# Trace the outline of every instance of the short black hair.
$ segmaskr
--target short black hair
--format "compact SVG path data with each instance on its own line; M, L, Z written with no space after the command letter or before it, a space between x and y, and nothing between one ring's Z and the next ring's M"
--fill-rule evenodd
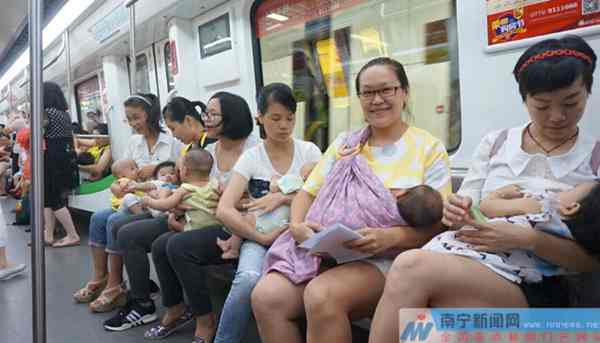
M156 165L156 166L153 172L153 178L156 179L158 178L158 174L161 169L169 167L175 168L176 167L176 163L172 161L164 161Z
M273 103L277 103L287 108L291 112L295 114L297 109L297 102L290 87L283 83L272 83L262 88L257 98L257 106L261 115L265 115L267 113L269 104ZM261 124L257 122L260 132L261 138L266 138L266 132Z
M43 86L44 94L43 93L44 101L44 107L45 109L49 108L53 108L60 111L64 112L68 110L68 106L63 92L59 85L53 82L44 82Z
M104 123L98 123L94 129L94 130L99 132L99 134L104 135L108 135L109 133L108 129L108 125Z
M596 184L592 189L580 202L580 209L574 216L564 220L576 242L590 253L595 254L600 254L600 182L596 182Z
M147 123L150 130L157 133L164 132L164 131L161 125L161 112L159 99L156 95L149 93L138 93L133 96L127 98L124 102L124 107L132 107L141 108L147 115ZM145 101L137 97L141 97L148 101Z
M581 76L588 92L591 93L593 81L593 75L596 65L597 56L591 47L580 37L572 35L568 35L560 39L548 39L535 44L526 50L521 56L514 67L513 74L519 85L519 91L524 102L526 99L527 95L535 95L539 93L553 91L567 87L571 85ZM589 57L592 63L574 56L558 56L548 57L530 64L521 70L523 65L531 58L542 53L562 49L575 50Z
M388 57L379 57L371 60L361 68L356 77L355 84L357 94L360 94L360 78L363 72L369 68L373 66L387 66L394 70L401 87L405 91L409 91L409 83L407 75L405 70L402 64L396 60Z
M206 112L206 106L203 102L199 101L195 101L193 102L183 97L175 97L166 105L165 105L162 111L164 118L168 118L170 121L174 121L179 123L183 123L186 116L191 116L195 120L199 122L204 126L204 123L200 114Z
M210 100L215 99L219 100L220 105L223 118L221 135L229 139L236 140L246 138L252 133L253 127L252 113L246 101L241 96L227 92L218 92L210 98Z
M443 199L441 195L438 191L427 185L419 185L408 189L404 195L397 200L397 205L399 213L409 226L416 228L428 227L438 223L442 220L443 214Z

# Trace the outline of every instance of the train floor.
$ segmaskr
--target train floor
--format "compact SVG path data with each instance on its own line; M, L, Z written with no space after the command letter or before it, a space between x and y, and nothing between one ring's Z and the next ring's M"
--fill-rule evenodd
M121 333L106 332L101 323L115 313L92 314L86 305L75 304L72 299L73 292L84 284L90 276L91 268L89 250L87 244L87 227L89 219L87 215L75 214L74 219L82 235L82 246L58 249L46 248L46 283L47 343L96 343L105 342L124 343L144 341L143 334L151 325L134 328ZM8 233L8 245L7 250L9 259L16 263L27 263L27 273L7 281L0 282L0 342L32 343L32 303L30 250L28 243L30 236L25 230L26 226L13 226L14 214L11 210L15 208L15 199L1 199L0 225L6 225ZM191 342L193 335L193 325L188 325L165 340L169 343ZM224 300L227 284L216 287L222 289L213 293L213 301L219 310ZM259 342L255 325L250 325L249 332L243 343ZM159 299L156 299L158 316L165 312ZM157 280L153 270L152 279Z

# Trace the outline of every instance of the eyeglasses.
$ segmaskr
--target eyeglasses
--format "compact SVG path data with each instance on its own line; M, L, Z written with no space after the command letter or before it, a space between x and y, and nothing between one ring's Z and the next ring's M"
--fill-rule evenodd
M203 112L200 114L202 119L205 120L220 118L222 118L223 115L219 113L215 113Z
M395 96L399 88L402 88L399 86L396 86L392 87L386 87L381 89L375 90L371 90L365 91L358 93L358 95L361 99L366 100L370 100L374 99L376 95L380 95L383 98L389 98Z

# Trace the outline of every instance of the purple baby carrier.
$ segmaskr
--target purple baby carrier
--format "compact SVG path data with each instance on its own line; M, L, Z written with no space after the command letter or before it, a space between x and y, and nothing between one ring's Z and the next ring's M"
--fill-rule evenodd
M405 225L398 211L395 197L384 185L382 181L372 172L365 158L359 154L354 154L337 160L325 180L306 216L306 221L317 223L324 227L337 223L341 223L354 230L361 229L366 227L377 228L387 228L398 225ZM273 243L266 256L264 273L276 271L284 275L296 285L310 280L318 274L321 258L308 253L308 250L299 247L288 229ZM358 146L361 150L368 139L372 130L368 127L350 134L347 138L344 145L350 148Z

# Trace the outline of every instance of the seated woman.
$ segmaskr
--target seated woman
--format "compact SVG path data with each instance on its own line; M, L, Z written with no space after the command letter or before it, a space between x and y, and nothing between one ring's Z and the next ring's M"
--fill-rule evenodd
M578 124L583 115L591 89L596 62L596 54L584 40L574 35L559 39L544 40L527 49L517 62L513 72L531 121L521 126L488 134L477 149L470 169L457 195L449 198L445 205L444 220L446 225L459 227L467 222L477 230L465 229L456 232L456 238L471 245L478 251L505 252L515 249L525 249L551 263L572 271L591 271L600 267L600 263L575 241L529 228L514 229L513 224L502 222L480 224L473 221L468 214L472 204L479 204L480 200L500 187L513 184L536 191L568 189L578 184L593 180L599 176L597 161L600 156L600 146L595 139L580 131ZM502 277L476 260L431 251L413 250L402 254L396 259L388 277L384 293L380 301L372 324L370 342L398 342L398 310L404 308L443 307L556 307L565 306L566 291L558 278L544 278L541 282L516 284Z
M402 189L424 184L431 186L445 197L451 192L448 156L443 144L427 132L408 125L402 118L408 100L409 82L403 66L391 58L377 58L369 62L360 70L356 79L356 89L368 127L347 135L343 134L333 142L292 203L290 219L290 229L293 240L300 244L321 229L321 223L309 222L306 217L312 204L323 196L333 196L332 201L345 196L345 192L326 192L335 176L334 172L359 172L349 168L341 170L335 166L351 156L357 160L350 167L361 171L369 183L363 190L374 186L377 192L372 203L362 204L372 209L384 211L389 220L379 226L361 226L357 231L363 238L347 243L350 248L373 257L359 261L335 266L319 273L317 265L316 276L299 282L291 281L288 273L276 268L267 268L268 273L259 282L252 295L252 306L263 342L304 342L297 321L306 316L308 323L307 337L309 342L352 342L350 320L366 317L372 314L383 290L386 272L393 261L389 255L393 251L420 247L441 230L440 222L425 228L414 228L400 224L397 205L390 189ZM344 213L333 213L340 222L345 222ZM357 135L361 137L359 145L349 144ZM361 203L361 199L355 197L356 203Z
M92 174L87 180L92 181L97 180L108 174L110 165L112 159L110 145L110 137L105 138L97 138L93 139L77 138L75 139L77 154L77 160L80 171L86 172ZM92 133L95 135L104 135L108 136L108 128L107 124L98 124Z
M122 281L122 252L111 232L113 226L140 220L144 218L151 218L151 214L147 213L132 215L122 212L115 211L111 206L93 214L90 220L89 231L89 243L92 260L92 276L85 286L72 295L77 303L89 303L90 309L94 312L107 312L124 303L126 291L121 287ZM175 161L183 148L182 143L164 131L161 124L160 102L154 94L133 94L126 99L123 104L127 121L136 134L130 137L125 155L121 158L132 160L139 166L138 178L146 180L153 175L157 165L166 161ZM111 192L119 198L123 197L125 191L117 181L111 187Z
M175 97L163 108L163 115L167 126L175 137L189 145L182 151L182 156L195 147L204 148L212 154L214 160L211 177L216 178L222 186L227 184L234 164L243 152L258 143L256 137L251 135L253 124L250 110L245 100L239 96L225 92L218 92L210 98L207 106L200 102L192 102L182 97ZM169 228L177 226L169 224L168 216L164 215L158 217L129 223L115 222L112 235L117 238L118 246L124 250L124 259L130 282L129 303L113 317L104 322L104 329L111 331L121 331L157 320L155 305L151 297L150 280L150 264L146 254L152 250L154 258L155 247L159 246L163 248L160 253L165 254L166 243L173 233ZM155 260L155 268L164 272L157 272L162 288L164 306L169 308L160 325L148 331L147 335L161 337L173 327L191 319L182 303L180 288L176 278L164 280L163 275L168 279L173 276L169 258ZM207 146L207 137L218 138L218 142ZM211 232L210 227L205 229L188 231ZM186 295L193 296L199 292L195 291Z

